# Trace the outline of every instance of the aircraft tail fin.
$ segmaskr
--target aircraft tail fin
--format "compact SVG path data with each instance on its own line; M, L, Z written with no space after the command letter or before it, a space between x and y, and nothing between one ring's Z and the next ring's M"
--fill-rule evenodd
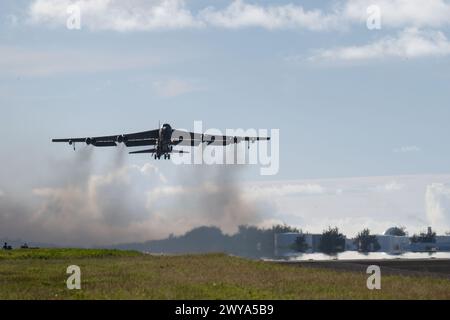
M188 151L180 150L172 150L171 153L179 153L181 154L186 153L190 153Z
M151 153L155 153L157 151L154 147L153 149L141 150L137 151L129 152L129 154L138 154Z
M152 153L156 153L157 151L157 149L153 148L151 149L141 150L137 151L129 152L129 154L139 154ZM182 154L185 153L189 153L188 151L180 150L173 150L167 153L178 153Z

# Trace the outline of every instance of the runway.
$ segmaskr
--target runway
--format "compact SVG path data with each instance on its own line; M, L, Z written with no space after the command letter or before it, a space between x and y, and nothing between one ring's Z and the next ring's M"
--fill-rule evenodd
M361 272L365 273L368 266L371 265L376 265L380 267L382 274L389 275L420 276L429 276L450 279L450 259L382 259L378 260L374 259L367 260L360 259L356 260L339 260L317 261L277 261L277 263L309 268L323 268L341 271Z

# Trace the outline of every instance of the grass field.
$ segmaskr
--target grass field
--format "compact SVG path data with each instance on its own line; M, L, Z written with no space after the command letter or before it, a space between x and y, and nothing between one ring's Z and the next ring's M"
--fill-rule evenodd
M354 272L342 272L276 264L268 262L254 261L220 254L169 256L152 256L130 251L69 249L44 249L22 250L0 251L0 299L450 299L450 280L422 277L382 276L382 290L369 291L366 286L367 274ZM67 290L66 285L67 276L66 269L70 265L78 265L81 269L82 290Z

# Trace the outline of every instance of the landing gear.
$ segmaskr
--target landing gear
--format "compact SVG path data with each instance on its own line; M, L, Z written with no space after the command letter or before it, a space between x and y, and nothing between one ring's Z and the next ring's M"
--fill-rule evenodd
M171 155L169 154L163 154L163 155L155 153L154 156L155 161L156 159L160 160L161 158L162 155L166 161L167 158L168 159L170 160L171 159Z
M71 140L69 140L69 145L72 145L73 146L73 150L76 151L76 149L75 142L74 142Z

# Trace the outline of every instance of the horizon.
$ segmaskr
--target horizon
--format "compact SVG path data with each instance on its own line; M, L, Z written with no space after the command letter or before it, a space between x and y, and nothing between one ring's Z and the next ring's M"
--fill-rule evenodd
M0 159L0 238L29 237L38 242L55 242L81 246L107 245L113 241L138 242L184 233L198 226L214 223L225 233L235 232L241 223L263 227L284 223L315 233L329 225L338 227L344 234L354 234L366 227L378 234L393 226L406 226L414 234L431 225L440 235L450 231L450 150L446 139L450 134L449 82L450 66L450 1L350 0L251 0L190 1L186 0L120 1L21 0L0 2L0 134L3 138ZM237 166L177 165L170 161L156 161L145 155L128 155L124 148L104 149L79 144L75 153L69 146L51 144L51 138L100 136L156 129L159 120L170 123L175 128L195 129L195 121L202 120L204 128L231 129L279 130L279 168L274 175L261 175L262 164Z

